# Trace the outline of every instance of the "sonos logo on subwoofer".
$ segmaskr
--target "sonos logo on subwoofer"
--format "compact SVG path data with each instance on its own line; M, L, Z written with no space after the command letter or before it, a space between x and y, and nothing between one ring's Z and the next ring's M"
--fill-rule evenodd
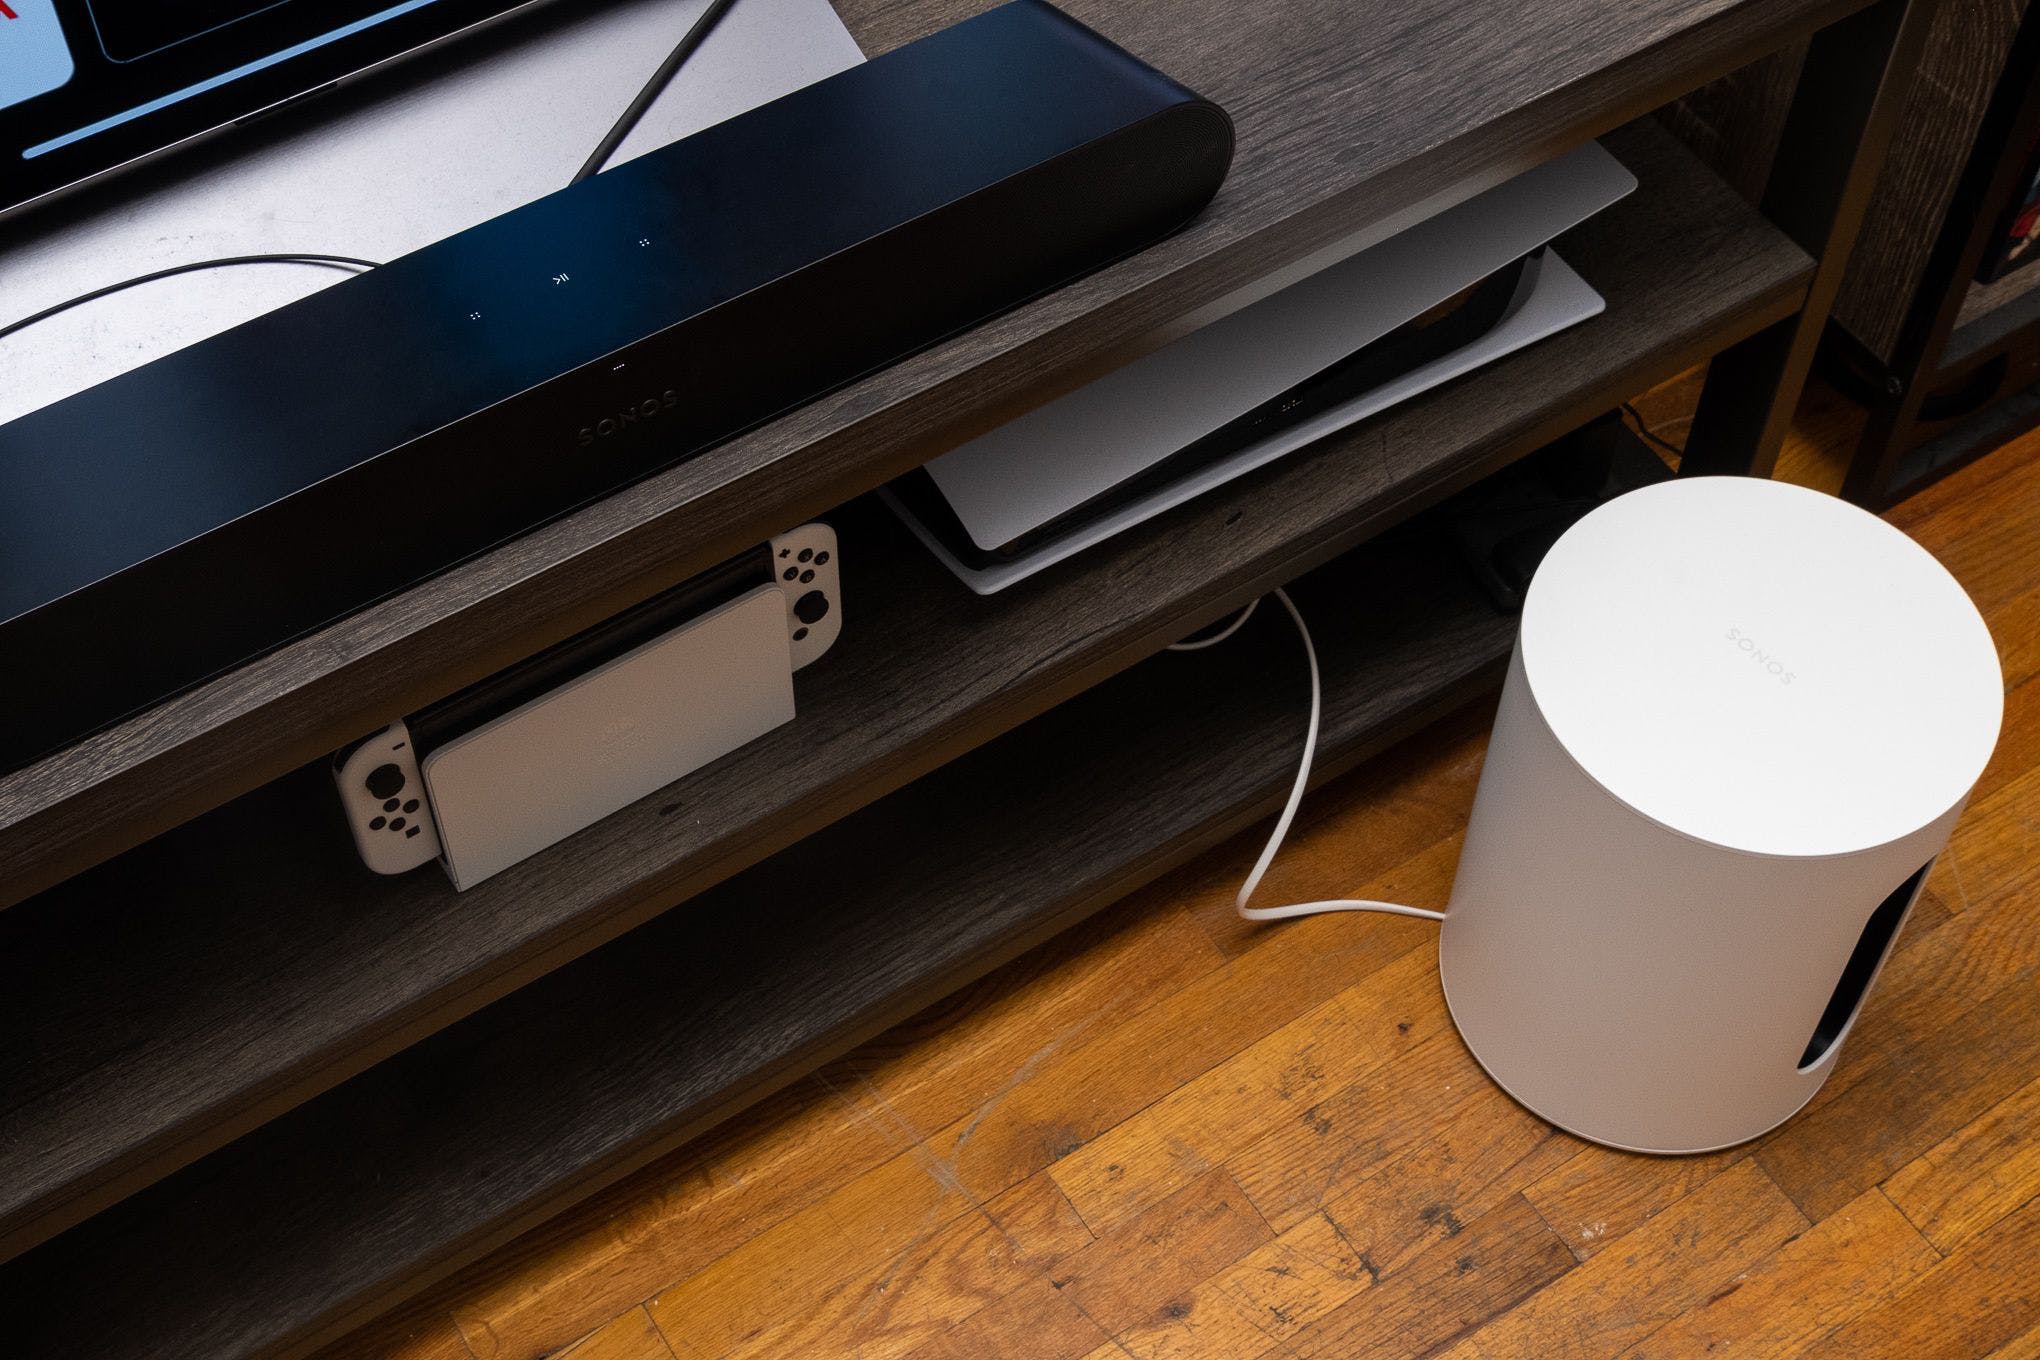
M613 751L620 748L641 746L645 735L642 731L635 716L626 715L612 719L596 732L596 745L606 751Z
M592 446L600 439L615 435L636 424L656 417L662 412L678 405L679 395L675 389L667 389L656 395L646 397L632 405L605 416L591 424L580 428L577 435L577 444L582 447Z
M1748 659L1765 673L1784 685L1791 685L1796 678L1794 673L1787 670L1783 662L1746 632L1732 625L1724 636Z

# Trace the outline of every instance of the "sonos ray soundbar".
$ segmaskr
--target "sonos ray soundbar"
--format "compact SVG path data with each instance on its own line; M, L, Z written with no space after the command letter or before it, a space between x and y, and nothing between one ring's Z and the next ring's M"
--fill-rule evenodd
M1016 0L5 425L0 436L0 767L9 769L1170 233L1208 202L1229 169L1233 137L1226 113L1039 0Z

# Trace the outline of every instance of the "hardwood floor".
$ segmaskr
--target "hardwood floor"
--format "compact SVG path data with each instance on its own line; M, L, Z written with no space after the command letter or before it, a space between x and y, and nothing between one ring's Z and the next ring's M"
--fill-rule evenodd
M860 1356L867 1360L1444 1356L1456 1360L1538 1357L2040 1357L2040 668L2040 433L1919 494L1890 517L1949 564L1989 619L2005 662L2008 709L1998 752L1828 1084L1804 1112L1764 1139L1720 1154L1666 1160L1614 1153L1557 1132L1501 1095L1458 1042L1438 991L1433 924L1347 915L1255 928L1233 917L1229 901L1264 831L1224 846L475 1267L335 1351L412 1360L708 1360L712 1357ZM1335 891L1443 906L1481 758L1489 710L1482 703L1315 795L1264 891L1270 900ZM1853 417L1845 401L1814 392L1781 475L1833 488ZM1643 419L1676 442L1693 384L1675 383L1637 400Z

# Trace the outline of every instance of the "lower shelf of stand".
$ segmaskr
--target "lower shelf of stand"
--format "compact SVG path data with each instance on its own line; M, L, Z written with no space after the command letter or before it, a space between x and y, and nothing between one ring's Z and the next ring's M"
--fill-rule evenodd
M2030 357L2021 365L2028 382L1937 429L1933 435L1901 454L1892 483L1885 493L1888 503L1900 500L2040 425L2040 384L2032 380L2040 375L2040 361Z
M1945 372L1961 371L2004 350L2021 333L2040 322L2040 269L2029 268L2015 272L1992 284L1971 284L1966 294L1953 329L1941 355L1940 367Z
M303 1350L334 1336L1145 881L1274 809L1294 772L1307 695L1300 647L1284 614L1266 609L1230 644L1200 654L1156 657L448 1029L0 1269L0 1329L15 1356L90 1355L100 1360L174 1353L216 1359ZM1427 520L1304 578L1293 594L1318 633L1327 704L1320 773L1342 770L1497 682L1514 627L1480 598Z
M1637 193L1561 239L1560 248L1609 303L1595 320L1291 456L989 600L969 596L884 516L843 519L847 628L836 652L800 676L798 721L465 894L455 895L434 871L376 880L355 864L322 770L310 767L0 915L0 1258L22 1251L682 901L1133 664L1166 642L1310 568L1799 306L1812 268L1806 256L1648 120L1606 139L1640 178ZM1426 653L1417 653L1386 694L1430 694Z

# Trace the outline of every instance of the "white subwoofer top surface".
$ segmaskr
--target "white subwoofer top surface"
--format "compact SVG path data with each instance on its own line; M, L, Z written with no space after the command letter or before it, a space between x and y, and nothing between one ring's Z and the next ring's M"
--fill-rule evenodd
M1521 651L1528 687L1552 732L1586 773L1622 803L1675 832L1746 853L1800 857L1848 854L1888 843L1934 821L1968 794L1994 747L2002 715L2002 673L1988 629L1960 584L1922 547L1875 516L1825 494L1760 478L1685 478L1625 495L1590 513L1559 540L1535 575L1522 612Z

